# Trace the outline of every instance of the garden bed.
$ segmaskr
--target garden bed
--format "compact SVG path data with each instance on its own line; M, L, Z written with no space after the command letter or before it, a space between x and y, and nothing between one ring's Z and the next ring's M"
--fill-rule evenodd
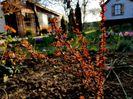
M61 58L52 56L54 57L50 58L49 57L49 61L45 61L43 64L39 64L33 63L23 67L20 74L16 74L8 78L4 77L4 83L1 77L0 90L0 97L5 99L7 97L10 99L60 99L77 99L82 95L86 96L84 97L89 97L89 99L94 99L94 94L86 89L85 89L83 84L82 83L82 79L83 79L81 75L79 75L78 70L81 68L76 64L68 64L64 65L64 63ZM119 82L117 77L114 75L113 71L119 76L119 80L120 79L129 99L133 99L133 84L132 86L133 80L133 70L132 72L133 54L131 53L129 54L125 53L124 56L126 56L124 60L125 60L126 64L125 65L115 63L114 66L116 67L112 70L109 75L109 71L107 71L108 77L105 82L104 87L105 99L125 99L125 95ZM119 54L110 54L109 57L113 59L114 58L119 57ZM132 67L130 69L129 65L130 66ZM118 66L117 66L115 65L119 65L119 68ZM121 65L124 67L120 66Z

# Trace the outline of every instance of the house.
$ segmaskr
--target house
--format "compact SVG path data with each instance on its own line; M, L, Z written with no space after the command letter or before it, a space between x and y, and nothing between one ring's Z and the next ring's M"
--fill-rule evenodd
M106 18L106 20L105 24L107 27L117 25L121 25L127 23L129 23L132 27L133 23L133 0L107 0L105 3L106 10L105 14Z
M16 30L18 34L15 35L17 35L24 36L29 34L36 35L40 35L40 31L46 30L47 31L51 25L50 21L49 23L49 18L55 18L59 19L60 18L60 14L45 7L37 3L31 2L29 1L31 0L12 0L12 2L9 1L11 0L6 0L2 2L4 15L5 17L6 24L12 27ZM59 25L59 22L57 22L57 25Z
M5 32L4 28L5 24L5 20L4 15L2 9L2 5L0 3L0 33Z

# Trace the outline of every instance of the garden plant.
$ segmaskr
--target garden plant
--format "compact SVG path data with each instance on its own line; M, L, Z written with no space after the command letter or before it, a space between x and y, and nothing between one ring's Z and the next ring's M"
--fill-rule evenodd
M5 50L1 53L0 62L0 98L7 99L29 99L27 98L34 99L105 99L132 99L132 87L129 91L129 95L126 91L118 74L116 73L120 73L125 76L126 74L129 78L133 78L133 71L129 69L132 68L133 59L128 59L133 57L131 53L123 54L127 51L131 51L132 47L131 45L133 41L132 38L127 36L123 38L124 33L122 36L117 35L117 36L113 35L109 37L106 30L104 23L106 19L104 13L106 9L104 5L104 0L100 0L101 12L100 14L101 16L100 30L96 34L100 32L97 37L92 44L98 43L96 49L91 49L91 46L89 45L95 34L87 38L87 34L82 34L81 22L77 21L75 25L74 22L70 30L70 33L67 33L66 26L62 23L62 29L56 26L57 19L55 18L51 19L51 23L53 24L52 28L54 33L51 33L48 37L40 38L34 38L29 36L28 39L23 38L14 41L11 36L7 36L6 41L0 44L1 46L5 46ZM111 88L113 83L118 89L122 90L120 94L116 93L112 93L115 88ZM12 28L6 25L5 30L13 33L17 32ZM118 83L115 83L109 79L114 78L114 75ZM126 67L128 68L126 72L122 69ZM111 46L113 42L114 45L116 42L116 46ZM69 2L67 5L69 9L70 7ZM128 41L127 44L125 41ZM126 44L123 44L124 41ZM63 30L63 26L65 29ZM94 53L90 52L94 51ZM117 44L118 39L119 41ZM122 73L121 70L124 72ZM129 82L132 83L133 81ZM78 3L77 7L78 9ZM122 80L125 81L125 79Z

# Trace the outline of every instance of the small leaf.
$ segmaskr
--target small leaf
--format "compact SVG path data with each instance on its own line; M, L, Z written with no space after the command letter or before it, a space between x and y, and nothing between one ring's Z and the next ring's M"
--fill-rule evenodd
M3 82L7 82L8 80L8 76L5 74L4 73Z
M84 96L80 96L80 98L78 99L85 99L85 97Z

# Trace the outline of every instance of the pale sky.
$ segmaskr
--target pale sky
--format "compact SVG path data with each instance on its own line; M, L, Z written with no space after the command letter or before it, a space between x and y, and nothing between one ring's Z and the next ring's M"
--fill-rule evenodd
M87 14L85 20L87 22L99 21L101 18L100 18L100 8L99 1L101 0L90 0L90 3L88 3L87 8L87 13L86 11ZM98 9L99 9L99 10L97 10L97 13L96 11L95 15L91 13L90 14L91 9ZM82 1L84 0L80 0Z
M99 10L97 10L96 14L94 16L91 12L90 14L91 10L90 12L91 9L100 9L99 2L101 0L90 0L87 6L87 9L85 21L88 22L99 21L101 19L99 15L100 15L99 12ZM54 5L54 6L50 4L51 5L47 4L47 7L58 12L59 13L65 14L63 13L65 13L63 9L63 7L56 5ZM81 4L82 4L83 0L79 0L80 4ZM77 3L75 2L74 1L72 5L75 5ZM74 0L76 1L78 0ZM82 5L80 5L80 6L81 6Z

